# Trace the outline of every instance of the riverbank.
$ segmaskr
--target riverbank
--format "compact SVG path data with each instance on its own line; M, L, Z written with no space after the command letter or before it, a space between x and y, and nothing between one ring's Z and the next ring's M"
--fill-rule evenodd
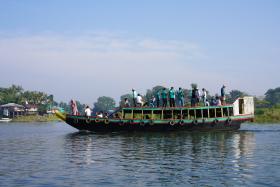
M258 123L280 123L280 107L274 107L270 108L260 108L256 109L255 114L255 122Z
M52 114L50 115L32 115L24 116L20 116L13 118L12 122L51 122L60 121L60 119L56 117L57 116Z

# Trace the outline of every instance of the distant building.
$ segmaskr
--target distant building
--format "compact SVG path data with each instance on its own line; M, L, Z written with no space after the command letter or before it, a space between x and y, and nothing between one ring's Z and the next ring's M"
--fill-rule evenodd
M27 115L38 114L38 107L35 105L29 104L25 104L24 109L25 107L25 114Z
M1 116L10 117L12 118L20 115L24 115L25 114L25 110L24 106L17 104L13 103L10 103L2 105L0 107L0 114Z

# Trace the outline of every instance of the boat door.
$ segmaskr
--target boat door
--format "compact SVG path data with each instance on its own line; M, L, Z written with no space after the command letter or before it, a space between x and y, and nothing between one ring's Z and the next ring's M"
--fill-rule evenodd
M244 100L245 99L241 98L239 100L239 114L244 114Z

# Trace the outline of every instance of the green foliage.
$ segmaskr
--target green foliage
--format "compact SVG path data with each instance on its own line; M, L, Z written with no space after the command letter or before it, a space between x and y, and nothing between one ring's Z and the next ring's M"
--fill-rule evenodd
M229 94L228 94L226 98L227 98L227 102L229 103L233 103L237 98L247 96L248 94L244 92L237 90L231 90Z
M60 119L56 117L56 115L51 114L49 115L32 115L22 116L18 116L14 118L13 119L14 122L45 122L56 121L60 121Z
M198 87L196 83L191 83L191 87L192 89L196 89Z
M130 104L131 104L132 106L133 102L132 94L125 94L121 96L120 99L119 106L123 107L124 105L124 99L127 98L128 98Z
M280 121L280 106L275 106L277 107L267 108L257 108L255 112L255 122L258 123L279 123Z
M265 94L265 100L269 102L270 104L270 106L274 106L275 105L280 104L280 87L273 89L269 89Z
M116 103L113 98L105 96L100 97L98 98L96 103L94 103L94 111L101 111L106 112L110 110L113 110L115 107Z

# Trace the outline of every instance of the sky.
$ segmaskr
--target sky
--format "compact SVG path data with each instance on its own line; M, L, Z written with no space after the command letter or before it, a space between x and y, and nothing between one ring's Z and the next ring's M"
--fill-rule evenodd
M280 74L279 76L280 64L279 60L280 48L280 1L276 0L165 0L143 0L139 1L123 0L106 0L102 1L92 0L50 0L46 1L30 0L0 0L0 87L8 87L13 84L20 85L25 89L42 91L54 95L56 101L68 101L73 98L90 105L100 96L108 96L118 100L121 95L131 92L132 87L142 95L149 89L157 85L190 88L190 83L197 83L200 89L204 87L212 94L218 93L223 84L227 85L227 90L239 89L252 95L261 96L270 88L279 87Z

